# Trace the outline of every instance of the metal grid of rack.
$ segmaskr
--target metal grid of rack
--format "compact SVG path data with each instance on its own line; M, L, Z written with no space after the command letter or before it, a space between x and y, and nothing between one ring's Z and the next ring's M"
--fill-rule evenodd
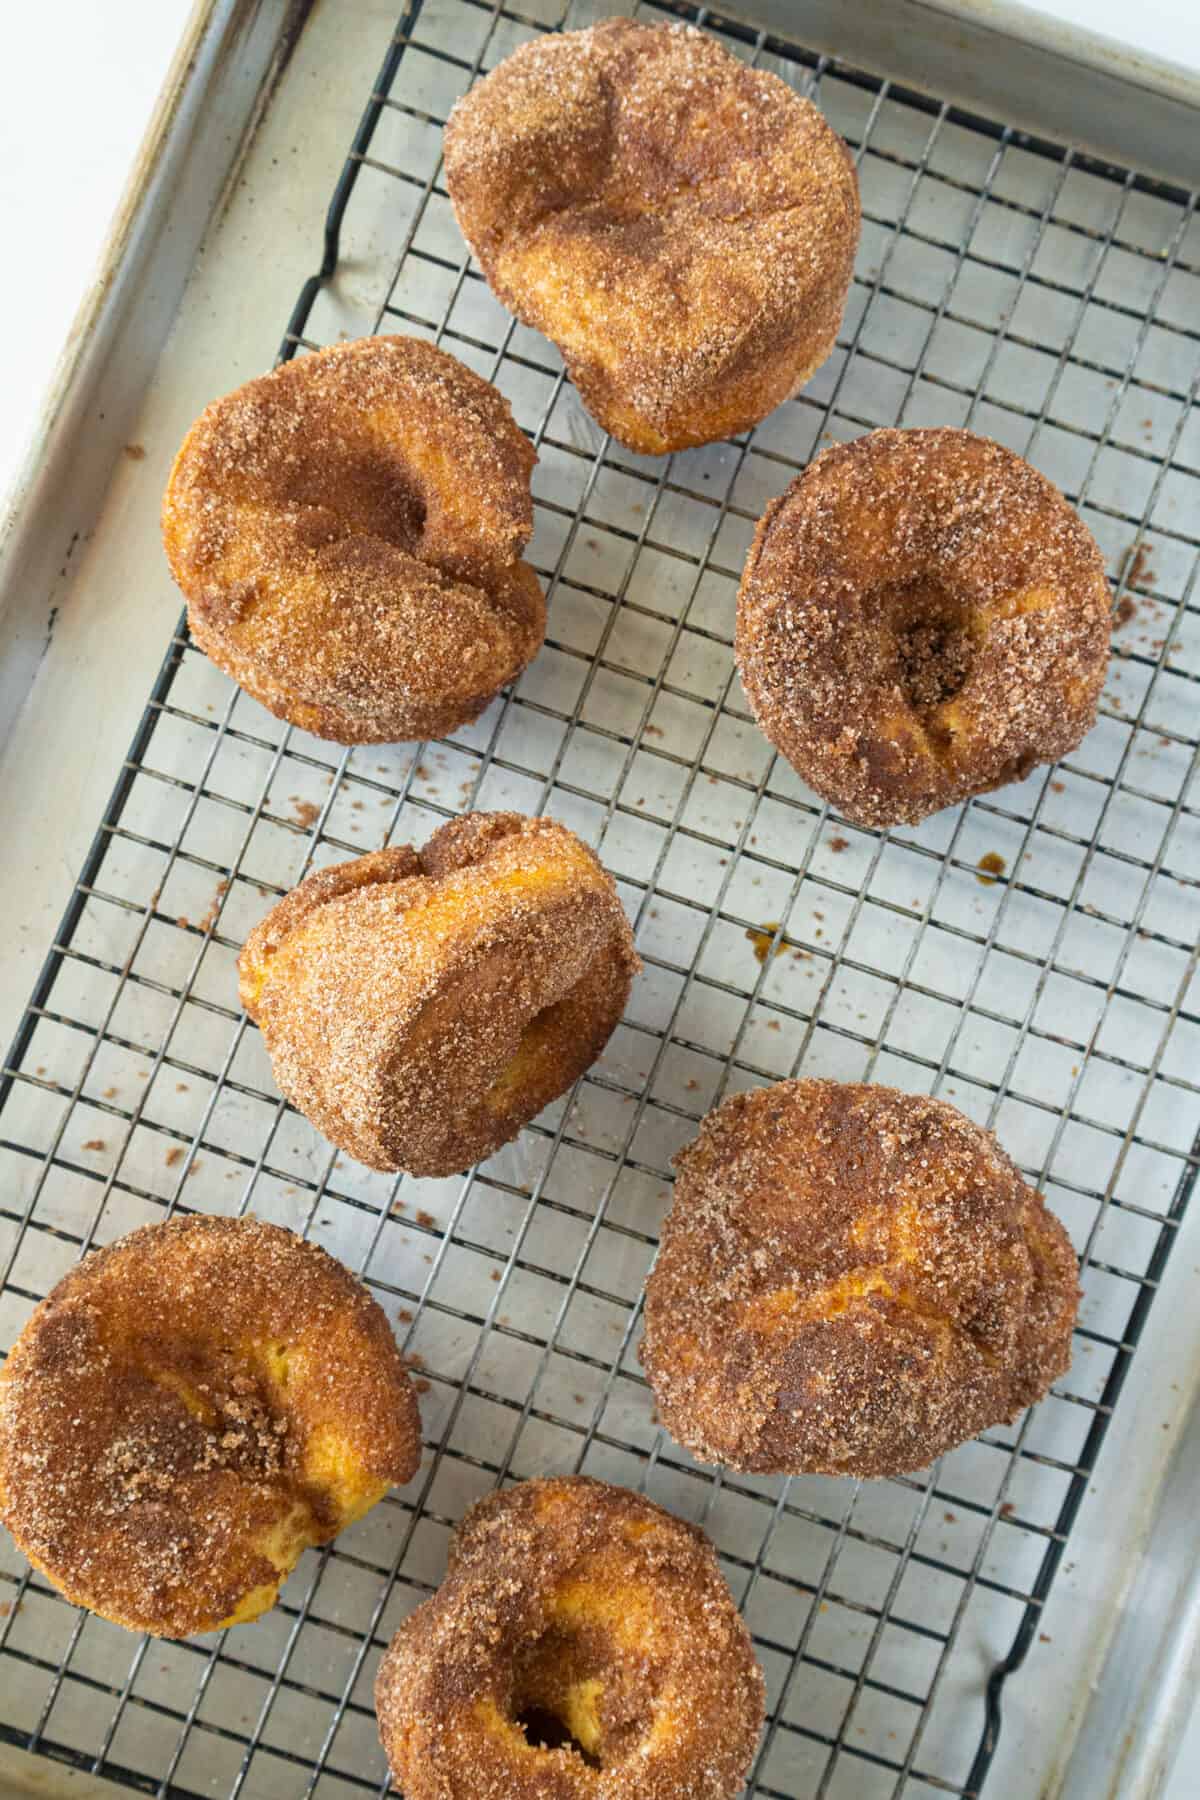
M502 312L465 254L440 177L440 127L456 95L522 41L612 7L414 0L388 47L329 213L324 267L300 295L282 355L373 329L433 337L503 388L539 450L533 559L550 588L550 637L532 669L479 722L437 745L340 750L269 719L177 633L3 1076L0 1331L7 1346L36 1302L83 1251L176 1208L255 1212L307 1231L360 1272L389 1313L420 1374L426 1453L416 1481L298 1569L266 1620L184 1645L137 1639L70 1607L0 1545L0 1732L14 1741L155 1793L350 1797L387 1784L369 1697L377 1658L398 1621L441 1577L448 1533L468 1503L497 1482L579 1468L641 1489L710 1530L768 1676L770 1718L747 1793L796 1799L979 1793L994 1749L1003 1680L1026 1654L1187 1201L1200 1127L1200 1010L1195 947L1199 882L1200 232L1195 199L959 112L747 28L699 15L734 51L813 95L857 155L866 217L857 274L838 350L811 384L748 437L656 462L614 446L583 412L551 347ZM801 1070L940 1092L992 1127L1064 1219L1085 1262L1074 1368L1042 1406L907 1480L873 1483L744 1478L701 1468L662 1434L636 1361L640 1294L668 1196L670 1157L722 1093ZM821 444L882 424L967 423L1027 454L1076 500L1107 554L1118 600L1116 653L1098 727L1063 765L910 830L863 832L825 809L755 731L731 663L733 593L757 515ZM235 1006L234 960L249 924L307 869L428 831L474 806L552 813L588 837L618 880L647 969L599 1065L513 1145L461 1179L395 1182L349 1164L278 1098L259 1040Z

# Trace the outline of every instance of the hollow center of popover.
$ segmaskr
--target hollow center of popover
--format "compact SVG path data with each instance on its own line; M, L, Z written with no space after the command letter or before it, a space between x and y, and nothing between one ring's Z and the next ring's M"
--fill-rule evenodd
M330 1535L334 1526L360 1516L381 1496L385 1486L365 1472L334 1411L328 1418L301 1417L294 1411L295 1389L311 1382L310 1355L301 1345L274 1340L221 1343L219 1324L214 1324L214 1342L200 1343L184 1338L166 1345L158 1333L129 1332L122 1345L129 1365L125 1434L112 1442L97 1472L124 1507L162 1501L175 1492L179 1506L189 1507L208 1475L232 1475L257 1494L274 1493L273 1504L245 1524L246 1544L274 1566L278 1578L244 1594L230 1618L237 1623L264 1610L304 1549Z
M602 1620L591 1620L582 1606L578 1610L555 1607L546 1630L523 1651L514 1670L510 1715L532 1749L568 1751L588 1769L600 1771L622 1761L646 1739L651 1727L655 1694L647 1684L645 1664L629 1655Z
M878 609L890 630L895 648L896 678L912 711L927 724L937 709L960 692L970 673L976 649L967 604L934 577L926 576L904 583L889 584L877 593Z
M404 460L382 441L343 442L332 456L323 438L321 443L301 452L289 472L287 499L292 503L332 512L349 535L378 538L412 555L420 544L426 520L426 505L416 480Z
M496 1111L508 1105L542 1074L541 1066L546 1056L552 1052L561 1019L578 993L593 978L590 969L564 996L534 1013L524 1025L515 1051L493 1080L486 1095L487 1103Z

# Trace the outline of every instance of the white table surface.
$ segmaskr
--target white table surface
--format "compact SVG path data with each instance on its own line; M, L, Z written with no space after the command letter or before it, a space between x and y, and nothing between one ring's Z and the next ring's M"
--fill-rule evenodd
M7 494L39 415L46 391L79 305L92 280L113 217L193 0L59 0L56 4L13 6L5 17L5 54L0 60L0 211L8 244L16 247L19 260L0 285L0 501Z
M1105 36L1156 57L1188 67L1200 66L1200 32L1194 0L1137 0L1137 5L1125 0L1052 0L1047 4L1031 6L1029 10L1060 21Z
M191 0L59 0L59 4L13 8L6 22L6 55L0 61L0 207L10 243L20 246L20 264L0 286L0 448L0 504L12 483L76 311L88 289L107 232L191 6ZM1200 66L1200 32L1194 0L1140 0L1136 8L1113 0L1057 0L1031 10L1108 36L1148 54L1188 66ZM1188 1800L1200 1791L1200 1720L1193 1720L1165 1800Z
M93 275L106 234L192 3L186 0L58 0L58 4L13 7L6 23L6 54L0 61L0 208L9 242L20 245L27 279L0 282L0 390L6 398L0 413L0 503L11 487L69 329ZM1028 10L1128 43L1145 53L1189 66L1200 66L1200 32L1193 0L1053 0Z

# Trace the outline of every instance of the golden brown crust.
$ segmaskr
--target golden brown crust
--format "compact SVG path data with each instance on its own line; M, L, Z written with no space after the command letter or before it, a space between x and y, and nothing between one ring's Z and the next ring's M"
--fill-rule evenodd
M133 1629L179 1638L262 1612L306 1544L325 1542L394 1485L409 1481L420 1461L420 1422L413 1388L385 1315L359 1282L318 1246L260 1220L190 1216L143 1228L86 1257L35 1310L0 1373L0 1514L27 1557L71 1600Z
M634 450L658 454L750 428L806 381L833 348L851 276L860 220L856 175L845 147L816 109L773 74L748 69L711 37L689 26L652 27L611 18L590 29L543 36L521 47L456 104L446 125L444 148L447 183L461 228L495 292L512 312L556 342L585 403L603 427Z
M519 558L533 528L529 478L537 457L499 391L447 353L419 339L395 336L363 339L298 358L211 404L192 427L176 459L164 498L162 535L173 575L188 601L191 634L211 658L270 711L317 735L345 743L397 741L444 734L477 715L534 657L545 632L545 601L535 573Z
M675 1197L646 1293L646 1330L641 1355L666 1429L703 1460L749 1471L886 1477L923 1467L947 1450L1032 1403L1067 1369L1078 1298L1078 1267L1065 1230L989 1134L945 1102L877 1086L794 1080L730 1098L707 1116L694 1143L678 1155Z
M763 1721L764 1684L746 1631L704 1533L629 1490L575 1476L532 1481L482 1500L465 1516L452 1541L449 1573L439 1590L402 1624L380 1666L375 1695L381 1736L396 1783L409 1800L726 1800L740 1792ZM552 1735L562 1747L538 1747Z
M825 450L763 513L738 596L736 653L743 686L762 730L808 783L855 823L878 826L910 821L1022 777L1073 749L1094 723L1108 660L1111 600L1101 553L1086 526L1051 482L1004 446L958 429L883 430Z
M421 851L397 846L312 875L263 919L248 938L239 962L241 1002L262 1030L280 1088L331 1141L371 1167L423 1175L450 1175L491 1154L572 1083L599 1055L621 1016L638 963L629 926L611 878L587 846L556 821L501 813L468 815L441 828Z

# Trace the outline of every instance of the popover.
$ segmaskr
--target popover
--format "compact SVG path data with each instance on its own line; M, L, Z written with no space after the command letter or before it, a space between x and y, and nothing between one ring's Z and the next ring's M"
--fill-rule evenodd
M499 1149L598 1057L623 1011L638 961L615 884L586 845L558 822L507 813L465 815L440 828L421 850L397 845L315 873L275 906L248 937L239 963L241 1002L262 1031L280 1089L331 1141L372 1168L426 1175L452 1174Z
M190 634L211 659L272 713L315 735L345 744L390 742L443 735L472 719L533 659L545 635L545 604L538 578L520 556L533 528L530 478L536 455L497 389L446 352L412 337L382 335L302 355L210 404L191 427L172 469L163 505L164 544L173 576L187 599Z
M516 50L455 105L443 141L446 179L460 227L494 291L513 314L554 341L583 400L602 427L636 452L660 453L729 436L753 426L808 380L834 347L850 283L860 224L857 178L845 146L815 106L770 72L749 68L706 34L688 25L649 26L614 17L586 30L544 35Z

